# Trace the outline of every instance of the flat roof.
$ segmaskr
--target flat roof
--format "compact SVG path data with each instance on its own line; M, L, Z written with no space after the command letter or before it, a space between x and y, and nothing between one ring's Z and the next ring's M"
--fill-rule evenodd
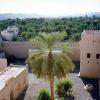
M25 67L19 66L21 67L12 67L7 70L8 71L3 72L0 76L0 90L3 89L6 83L6 81L7 81L12 78L15 78L17 76L27 68Z

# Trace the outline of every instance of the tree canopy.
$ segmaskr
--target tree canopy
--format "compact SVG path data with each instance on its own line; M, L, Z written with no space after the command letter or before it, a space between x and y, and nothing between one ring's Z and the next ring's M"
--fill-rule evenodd
M83 17L76 17L60 18L39 18L23 19L14 19L0 20L0 29L1 31L6 28L7 28L7 26L11 25L15 25L19 28L19 32L18 39L16 39L17 40L19 39L20 40L19 38L20 36L26 40L30 39L30 36L27 35L27 39L25 34L25 37L24 37L20 35L24 32L27 32L29 34L30 32L33 38L34 36L38 35L38 33L44 32L48 33L53 32L58 32L63 33L61 32L66 32L66 34L70 37L68 38L68 37L64 39L69 39L71 38L73 40L78 41L80 38L80 34L81 34L83 30L90 30L88 29L92 30L95 29L100 30L100 17L93 16L91 17L85 16ZM74 34L75 38L73 36ZM76 34L78 35L75 35Z

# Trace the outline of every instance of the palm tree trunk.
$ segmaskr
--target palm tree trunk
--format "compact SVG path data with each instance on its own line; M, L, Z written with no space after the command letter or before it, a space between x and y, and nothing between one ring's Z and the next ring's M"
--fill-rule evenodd
M50 80L50 84L51 96L51 100L54 100L54 80Z

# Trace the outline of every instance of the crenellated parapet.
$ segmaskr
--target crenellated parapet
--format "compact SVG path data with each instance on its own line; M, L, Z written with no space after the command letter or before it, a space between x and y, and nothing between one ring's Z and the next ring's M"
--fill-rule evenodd
M66 43L69 48L80 48L80 46L79 42L70 42Z
M100 30L84 30L81 35L81 39L82 38L89 36L100 36Z
M81 35L81 42L84 42L89 43L87 42L92 43L100 43L100 30L84 30Z
M84 34L88 35L91 34L96 33L96 34L100 33L100 30L85 30L81 33Z
M27 58L28 56L28 50L31 49L35 49L39 47L39 45L37 45L31 42L20 42L6 41L1 42L3 43L3 49L5 53L9 55L13 55L18 58ZM67 46L72 50L70 51L74 51L74 53L72 55L72 59L77 60L75 59L79 60L80 49L79 51L80 47L79 42L69 42L71 43L66 42L66 46Z

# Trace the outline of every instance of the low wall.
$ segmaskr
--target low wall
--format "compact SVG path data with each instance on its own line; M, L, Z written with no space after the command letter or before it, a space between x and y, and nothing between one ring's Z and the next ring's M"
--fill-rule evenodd
M7 59L3 58L1 59L0 57L0 72L6 68L7 68Z
M5 85L0 91L0 100L15 100L21 93L28 85L29 82L28 77L27 69L24 69L20 74L18 73L17 72L15 76L12 75L9 79L6 79L6 81L1 80L0 83L1 81L0 85L2 86L3 82L5 82L5 84L3 85Z
M3 44L3 51L8 55L13 55L17 58L27 58L28 54L28 50L30 49L34 49L38 47L36 46L32 43L26 42L8 42L4 41Z
M12 90L11 89L12 93L12 98L15 100L15 98L17 98L26 87L27 85L28 87L28 83L29 83L27 70L23 70L25 71L21 72L21 74L20 74L14 78Z
M3 43L3 50L6 54L11 55L13 55L17 58L27 58L28 56L28 50L31 49L36 49L38 46L33 43L27 42L14 42L10 41L12 42L7 41L3 41L2 45ZM73 43L66 43L67 46L71 49L72 53L71 58L73 59L71 60L78 61L79 61L80 57L80 49L79 42L75 42Z
M13 78L9 79L5 84L6 86L1 90L0 91L0 100L11 100L11 88L13 84ZM1 84L2 84L2 83L1 82Z

